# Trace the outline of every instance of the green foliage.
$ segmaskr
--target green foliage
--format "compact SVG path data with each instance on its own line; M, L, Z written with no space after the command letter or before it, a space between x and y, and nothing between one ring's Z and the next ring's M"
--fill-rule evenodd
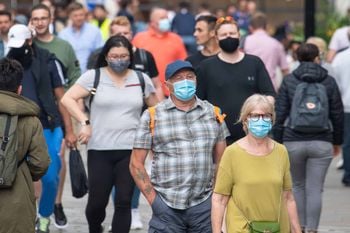
M350 25L349 15L344 17L335 12L333 5L327 1L320 1L319 0L320 4L317 11L316 18L316 36L318 36L324 38L328 43L331 38L333 34L336 29L346 25Z

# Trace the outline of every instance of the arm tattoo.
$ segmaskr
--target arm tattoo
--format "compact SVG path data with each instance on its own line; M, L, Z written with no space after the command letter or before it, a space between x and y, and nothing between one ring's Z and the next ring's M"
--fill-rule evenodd
M144 192L148 195L151 194L151 193L153 189L151 186L152 185L146 185L145 190L144 188Z
M141 169L137 169L137 174L136 174L138 179L143 181L144 183L145 181L145 179L146 177L144 173Z

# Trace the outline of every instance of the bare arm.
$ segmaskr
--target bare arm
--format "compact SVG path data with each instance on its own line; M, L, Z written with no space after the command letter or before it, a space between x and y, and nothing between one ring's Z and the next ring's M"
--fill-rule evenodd
M67 146L71 148L75 146L76 146L77 140L77 138L74 133L71 117L69 113L66 108L65 108L61 102L61 100L64 95L64 88L62 87L58 87L54 89L54 92L56 99L57 100L60 113L63 119L65 130L65 140L67 144Z
M148 150L144 149L133 149L131 156L129 168L135 182L138 187L145 197L151 206L156 196L156 191L155 191L151 182L150 178L147 173L144 164L145 164L145 160L147 156Z
M336 54L336 51L332 49L330 49L327 53L327 62L330 63L332 62Z
M291 227L291 232L294 233L301 233L301 229L298 218L296 203L293 195L292 191L284 191L283 193L283 197L286 203L288 213Z
M78 84L74 84L66 93L63 97L62 96L61 102L67 109L70 114L79 122L81 122L85 121L89 119L88 117L81 108L79 104L79 100L89 95L89 92ZM87 143L91 135L91 126L83 126L81 129L79 136L79 141L82 143Z
M212 208L211 213L212 229L212 233L221 233L223 222L225 211L230 196L228 196L216 193L213 193L212 198Z
M148 98L145 99L145 101L147 105L147 106L151 107L154 106L159 102L156 94L153 93L149 95Z
M161 83L158 77L154 77L151 79L154 86L156 90L156 95L159 101L162 101L164 98L164 94L163 92Z

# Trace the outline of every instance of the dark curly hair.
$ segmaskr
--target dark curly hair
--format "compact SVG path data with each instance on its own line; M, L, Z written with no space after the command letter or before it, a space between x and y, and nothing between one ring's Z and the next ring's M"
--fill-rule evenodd
M14 92L16 93L18 89L22 82L23 76L23 69L20 63L15 60L7 58L4 58L0 59L0 90Z

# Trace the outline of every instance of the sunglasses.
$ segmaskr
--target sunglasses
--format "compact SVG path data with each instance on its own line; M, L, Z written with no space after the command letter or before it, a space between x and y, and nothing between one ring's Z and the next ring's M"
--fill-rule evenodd
M224 23L230 23L235 22L233 18L234 17L228 16L224 16L226 17L219 17L216 22L217 25Z

